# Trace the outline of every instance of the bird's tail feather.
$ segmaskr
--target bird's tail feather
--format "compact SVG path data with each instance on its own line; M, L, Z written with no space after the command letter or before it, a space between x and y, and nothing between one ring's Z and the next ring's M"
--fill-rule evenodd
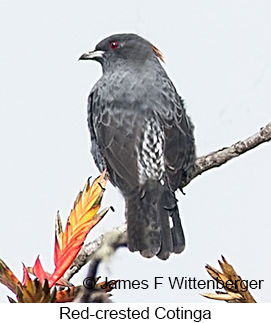
M128 234L128 246L131 251L139 251L145 257L149 258L155 256L163 260L167 259L172 252L177 253L182 252L185 246L185 241L175 195L166 185L162 185L159 181L148 181L144 186L142 194L138 193L126 198L126 214L128 226L127 228Z

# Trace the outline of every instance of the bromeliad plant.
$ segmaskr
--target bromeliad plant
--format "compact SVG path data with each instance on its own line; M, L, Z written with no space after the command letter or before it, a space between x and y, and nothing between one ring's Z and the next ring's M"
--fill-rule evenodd
M55 267L54 271L51 275L44 270L38 256L33 267L25 267L23 264L23 279L21 283L4 262L0 258L0 282L10 289L16 296L17 302L26 303L70 302L73 301L79 292L80 286L74 286L62 277L74 260L81 249L88 233L103 217L107 212L109 207L99 212L99 210L107 179L105 170L91 185L89 179L83 190L78 195L74 203L74 205L68 218L65 230L63 231L59 212L57 215L55 233L54 261ZM8 297L10 302L16 302L13 298ZM58 285L63 288L57 288ZM32 274L35 278L31 278Z

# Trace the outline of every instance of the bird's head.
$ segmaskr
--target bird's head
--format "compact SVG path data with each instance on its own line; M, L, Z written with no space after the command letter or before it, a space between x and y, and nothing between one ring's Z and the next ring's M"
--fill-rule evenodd
M136 63L143 64L146 60L155 59L159 58L163 62L163 57L160 51L154 46L149 42L143 38L135 34L116 34L106 38L96 45L94 50L83 54L78 60L95 60L101 63L104 69L108 66L113 66L116 64L121 64L132 61L136 64Z

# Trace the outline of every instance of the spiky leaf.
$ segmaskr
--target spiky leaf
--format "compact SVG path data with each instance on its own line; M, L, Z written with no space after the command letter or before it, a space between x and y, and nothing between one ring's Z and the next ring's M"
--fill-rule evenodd
M107 180L106 171L105 171L90 185L89 179L82 192L78 193L74 206L67 221L65 231L62 230L62 226L59 214L57 216L55 238L55 251L54 256L55 266L55 270L49 279L49 287L53 286L63 275L70 266L80 250L90 230L100 221L107 211L98 213L102 197Z
M0 283L4 284L7 287L13 292L15 293L17 286L17 284L20 284L19 280L17 278L5 263L0 258Z

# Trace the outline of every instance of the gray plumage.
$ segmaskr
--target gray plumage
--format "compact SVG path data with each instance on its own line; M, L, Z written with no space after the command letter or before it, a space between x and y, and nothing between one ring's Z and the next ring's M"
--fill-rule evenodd
M121 190L126 202L126 214L128 229L128 246L131 251L139 251L145 257L151 257L155 255L161 259L167 259L172 252L181 253L186 245L174 192L180 187L183 176L194 163L195 157L195 149L193 133L193 126L185 111L183 102L159 61L162 57L158 49L146 40L134 34L117 34L109 37L100 42L93 51L82 55L79 59L93 59L102 63L103 75L91 90L88 101L88 123L92 144L91 151L99 171L108 170L110 181Z

